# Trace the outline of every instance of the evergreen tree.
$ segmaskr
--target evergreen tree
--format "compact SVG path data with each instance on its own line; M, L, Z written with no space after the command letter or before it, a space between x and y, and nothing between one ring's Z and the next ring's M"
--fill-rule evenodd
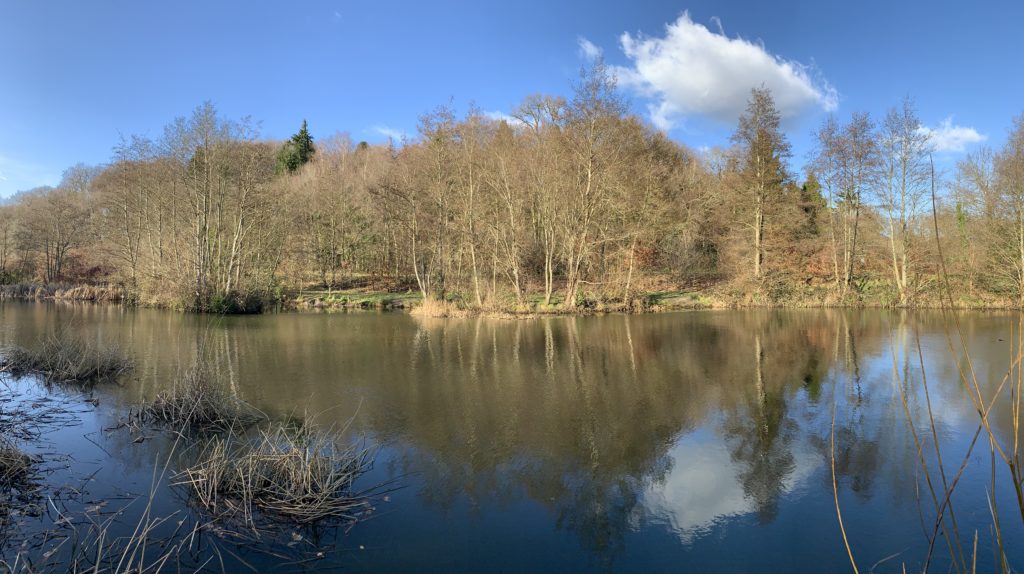
M313 139L308 130L307 121L303 120L300 130L297 134L293 135L291 141L295 148L298 159L301 164L305 164L311 159L315 152L315 148L313 143Z
M289 139L282 147L278 154L276 170L279 173L293 173L303 165L312 159L315 152L315 148L312 137L309 133L308 128L307 121L304 119L300 130Z
M805 182L800 188L799 195L799 206L803 213L804 217L803 231L806 235L813 236L819 235L818 216L821 209L825 206L825 202L821 194L821 186L815 174L809 173Z
M760 279L764 276L765 221L782 191L783 185L788 179L785 161L790 155L790 145L781 128L781 116L769 89L763 87L753 89L746 111L739 119L738 127L732 138L733 142L738 145L741 155L742 166L739 174L753 213L754 249L753 278Z

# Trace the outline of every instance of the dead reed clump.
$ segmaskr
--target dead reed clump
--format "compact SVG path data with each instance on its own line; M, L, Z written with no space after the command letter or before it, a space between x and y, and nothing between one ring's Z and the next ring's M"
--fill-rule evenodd
M115 303L121 302L126 299L124 289L113 285L76 285L54 290L52 297L58 300Z
M311 524L327 520L354 521L372 509L367 493L356 492L353 485L357 478L370 468L373 457L368 449L353 445L341 446L337 438L329 432L294 429L279 423L263 430L255 437L243 437L236 434L215 438L199 456L197 462L177 476L177 484L188 486L200 504L217 515L229 518L240 518L253 525L256 516L279 518L302 524Z
M29 483L36 460L32 457L24 453L6 437L0 437L0 488L21 487Z
M158 394L153 401L142 408L139 415L142 422L159 424L183 433L194 432L221 432L243 428L255 422L261 417L255 409L231 394L221 385L214 382L209 370L205 365L198 364L187 371L177 385L171 389Z
M0 299L9 299L32 300L42 299L51 296L54 290L51 287L34 283L24 282L19 283L0 286Z
M0 368L16 376L22 376L28 374L38 374L50 383L78 384L82 385L100 381L113 380L132 369L134 365L133 361L116 347L96 345L66 331L62 331L42 340L34 350L21 347L12 347L5 350Z
M474 314L471 310L463 308L452 302L444 300L440 300L432 298L425 298L409 312L413 315L432 318L465 318Z

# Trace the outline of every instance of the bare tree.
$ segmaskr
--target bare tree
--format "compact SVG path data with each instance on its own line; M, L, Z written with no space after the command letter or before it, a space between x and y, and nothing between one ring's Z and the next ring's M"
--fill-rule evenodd
M1003 149L996 157L995 163L996 183L999 201L1009 219L1001 226L1004 232L1000 234L1002 239L995 244L997 266L997 272L1010 280L1016 292L1019 303L1024 306L1024 113L1014 119L1012 128Z
M995 247L1000 243L1000 201L995 171L995 156L990 148L983 147L958 161L952 187L952 198L955 202L957 231L961 252L960 266L966 275L968 289L973 292L976 288L977 280L991 263Z
M19 242L26 253L33 253L42 258L43 266L43 281L49 283L62 279L66 270L66 265L72 250L80 246L86 238L89 214L85 204L86 198L82 192L74 191L69 187L61 186L55 189L43 188L29 193L22 197L20 205L20 224L17 236Z
M566 280L564 307L575 308L578 290L583 279L584 265L598 238L594 226L603 215L610 186L609 177L622 158L622 150L615 138L615 133L624 112L624 104L615 91L617 81L599 58L590 69L582 71L580 84L576 86L574 98L566 108L565 123L561 135L567 157L564 166L566 198L561 220L563 263L565 268Z
M912 269L916 263L915 223L926 203L925 199L930 185L930 169L929 158L931 150L928 133L923 130L911 100L907 97L900 107L891 109L886 116L881 135L882 176L878 191L879 200L887 219L893 278L897 291L899 304L905 305L910 302L915 279Z
M856 263L859 257L858 246L861 216L864 204L864 197L875 182L880 159L873 125L867 113L855 113L847 125L841 127L831 115L816 133L816 152L811 164L825 190L829 219L830 241L835 285L841 299L845 299L853 285Z
M524 124L528 137L523 156L524 162L530 166L527 185L530 190L530 215L543 260L544 304L551 305L554 288L556 257L558 249L558 225L559 213L565 207L559 199L559 187L558 168L560 160L557 148L557 140L562 132L562 126L566 103L561 98L530 96L522 103L515 113L515 118Z

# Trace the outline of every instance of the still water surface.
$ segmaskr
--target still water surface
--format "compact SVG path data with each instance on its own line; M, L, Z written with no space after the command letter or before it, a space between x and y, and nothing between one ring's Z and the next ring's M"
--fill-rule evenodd
M66 326L98 341L120 344L136 357L136 371L120 385L97 390L102 407L50 440L96 472L96 489L143 491L149 486L161 441L133 444L127 437L106 431L129 407L165 388L202 352L215 357L222 378L237 395L273 416L303 416L338 426L353 418L350 432L381 448L366 484L394 480L403 487L378 506L377 514L338 539L343 551L328 558L345 571L609 571L636 572L845 571L849 564L836 518L831 465L832 416L835 411L835 454L839 501L854 554L862 572L921 568L934 515L899 388L907 390L907 405L932 470L936 468L922 379L922 362L947 473L954 474L978 426L978 417L958 377L965 358L951 325L941 314L870 311L715 311L672 314L539 319L530 321L421 319L400 313L296 314L215 318L116 307L5 303L0 306L0 343L32 345L40 336ZM958 526L968 548L978 531L978 571L996 570L989 496L1000 510L1010 565L1024 566L1024 532L1007 472L999 467L993 493L990 452L983 434L954 498ZM1007 313L959 314L980 387L991 397L1008 370L1019 315ZM1008 391L993 411L993 431L1009 445L1013 434ZM949 570L949 552L939 543L932 570ZM157 506L173 511L173 496Z

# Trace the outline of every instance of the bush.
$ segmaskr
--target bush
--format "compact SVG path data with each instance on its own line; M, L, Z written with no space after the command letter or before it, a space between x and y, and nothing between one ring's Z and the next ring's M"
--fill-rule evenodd
M212 294L204 301L199 303L194 311L218 314L257 314L262 313L264 306L264 299L255 293L241 293L233 291L225 294L219 293Z

